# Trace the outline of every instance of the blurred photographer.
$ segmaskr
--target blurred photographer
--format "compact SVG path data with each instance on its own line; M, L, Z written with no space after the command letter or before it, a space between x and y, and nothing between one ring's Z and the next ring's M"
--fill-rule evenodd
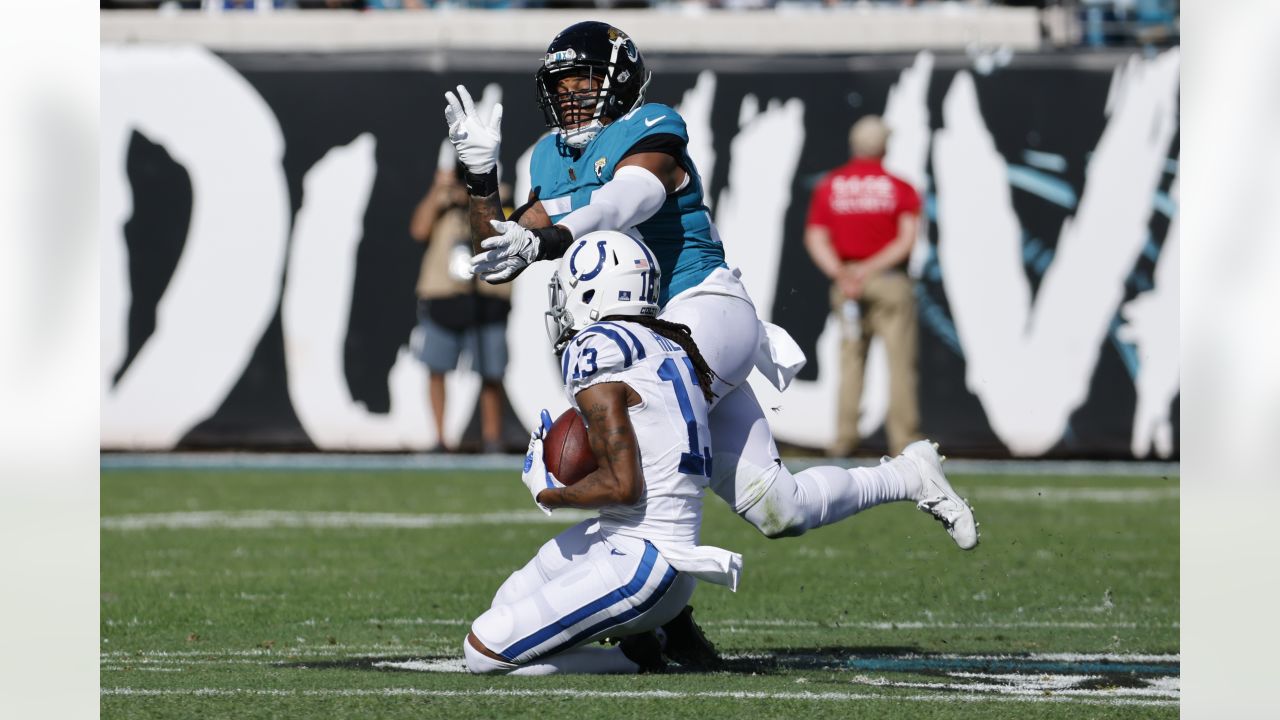
M482 382L479 398L483 452L502 452L503 378L507 363L506 325L510 310L511 284L493 285L475 280L470 267L471 248L467 190L463 179L464 167L456 161L452 145L446 140L441 147L434 182L414 211L409 232L416 242L427 243L417 284L418 324L411 347L429 371L429 403L439 439L432 452L453 452L444 442L445 374L456 369L464 349L469 354L471 368L480 375Z

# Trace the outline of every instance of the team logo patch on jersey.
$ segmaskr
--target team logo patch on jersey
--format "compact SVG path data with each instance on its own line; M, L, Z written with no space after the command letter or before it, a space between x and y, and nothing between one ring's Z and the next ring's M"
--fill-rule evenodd
M601 157L595 162L594 167L595 173L598 179L601 179L603 170L607 163L607 159L605 157Z

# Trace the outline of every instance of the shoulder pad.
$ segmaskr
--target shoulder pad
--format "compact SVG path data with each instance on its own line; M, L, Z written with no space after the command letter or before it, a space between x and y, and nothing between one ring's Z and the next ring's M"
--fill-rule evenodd
M622 372L646 357L644 345L632 330L618 323L603 322L591 325L578 333L566 346L562 360L562 370L566 386L586 387L596 378Z
M672 107L658 103L646 103L622 118L633 126L632 131L637 137L656 134L674 134L688 141L686 124L681 115Z

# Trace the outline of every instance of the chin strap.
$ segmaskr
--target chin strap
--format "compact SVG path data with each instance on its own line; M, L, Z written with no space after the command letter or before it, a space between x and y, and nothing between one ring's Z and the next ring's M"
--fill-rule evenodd
M599 119L594 119L589 123L572 131L568 131L561 129L560 131L563 142L568 146L575 149L580 149L586 146L603 129L603 125Z

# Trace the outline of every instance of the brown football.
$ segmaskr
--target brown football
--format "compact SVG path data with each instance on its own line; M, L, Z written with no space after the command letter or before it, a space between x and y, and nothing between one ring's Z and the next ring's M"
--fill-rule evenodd
M574 484L598 468L593 451L590 446L585 424L576 410L570 408L560 415L555 421L543 441L544 462L547 469L562 483L567 486Z

